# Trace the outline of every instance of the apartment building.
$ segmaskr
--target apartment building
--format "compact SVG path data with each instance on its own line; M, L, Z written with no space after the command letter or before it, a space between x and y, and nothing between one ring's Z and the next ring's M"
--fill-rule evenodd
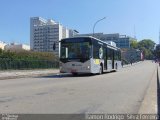
M53 52L57 55L59 55L59 41L63 38L73 37L72 35L76 34L75 30L72 30L65 27L59 23L51 19L47 20L40 17L32 17L30 20L30 40L31 50L35 51L46 52Z

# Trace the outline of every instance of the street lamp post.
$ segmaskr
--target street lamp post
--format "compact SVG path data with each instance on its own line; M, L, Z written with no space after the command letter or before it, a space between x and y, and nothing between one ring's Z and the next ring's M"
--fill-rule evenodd
M93 27L93 38L94 36L94 30L97 23L105 19L107 17L104 17L96 21Z

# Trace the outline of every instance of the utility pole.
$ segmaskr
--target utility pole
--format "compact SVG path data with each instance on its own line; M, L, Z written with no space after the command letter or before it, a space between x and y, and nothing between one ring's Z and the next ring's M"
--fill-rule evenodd
M93 38L94 36L94 30L97 23L107 18L105 17L102 18L96 21L93 27Z
M159 28L159 46L160 44L160 26Z
M136 29L134 24L134 39L136 39Z

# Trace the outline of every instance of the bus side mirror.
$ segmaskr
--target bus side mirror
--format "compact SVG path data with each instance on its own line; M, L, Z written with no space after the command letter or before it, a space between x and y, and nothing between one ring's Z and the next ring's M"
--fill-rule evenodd
M56 50L56 43L54 42L53 46L53 50Z

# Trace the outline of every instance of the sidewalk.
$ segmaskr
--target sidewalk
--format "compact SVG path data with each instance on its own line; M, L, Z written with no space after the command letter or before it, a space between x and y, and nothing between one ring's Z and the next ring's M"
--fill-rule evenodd
M8 70L0 71L0 80L11 79L18 78L29 77L40 76L53 74L57 74L59 73L59 69L36 69L32 70ZM123 68L128 67L129 67L132 65L130 64L126 65L124 65ZM135 65L141 62L136 62L138 63L133 63L133 65Z
M129 67L142 63L142 61L140 61L138 62L132 63L132 66L131 64L127 64L123 65L123 68L128 67Z
M158 103L157 99L158 95L157 97L157 77L158 73L160 75L157 70L159 70L159 67L158 69L157 64L155 65L156 67L153 74L152 73L152 77L151 79L145 95L140 108L138 113L141 114L157 114L158 112L158 108L157 101Z
M0 80L11 79L17 78L28 77L40 76L45 75L54 74L59 73L59 69L42 69L38 70L40 69L36 69L34 70L10 70L0 71Z

